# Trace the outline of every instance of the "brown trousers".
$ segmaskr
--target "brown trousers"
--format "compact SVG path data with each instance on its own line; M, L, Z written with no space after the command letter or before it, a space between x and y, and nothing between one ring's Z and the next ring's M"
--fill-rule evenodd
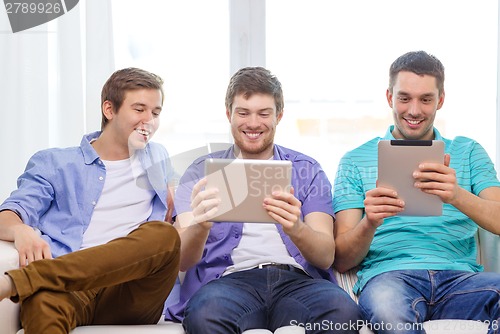
M127 236L113 240L106 244L78 251L53 259L34 261L22 269L13 270L6 273L11 277L18 292L18 296L12 298L21 302L21 322L26 334L45 333L58 334L67 333L77 326L83 325L116 324L155 324L160 319L164 304L177 278L179 267L180 239L174 227L164 222L149 222L143 224Z

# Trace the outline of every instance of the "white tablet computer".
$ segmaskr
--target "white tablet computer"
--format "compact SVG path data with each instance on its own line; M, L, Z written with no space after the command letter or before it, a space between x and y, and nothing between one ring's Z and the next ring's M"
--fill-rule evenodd
M263 201L265 197L269 197L274 190L288 190L291 185L291 177L292 165L290 161L272 160L240 159L207 159L205 162L205 174L207 178L207 182L206 189L218 188L221 201L217 215L210 220L216 222L242 222L265 223L277 223L269 215L263 207Z
M442 215L442 201L438 196L425 193L414 186L413 172L418 169L418 165L423 162L444 162L444 142L433 140L381 140L378 144L378 185L396 190L405 203L405 210L398 214L402 216L437 216Z

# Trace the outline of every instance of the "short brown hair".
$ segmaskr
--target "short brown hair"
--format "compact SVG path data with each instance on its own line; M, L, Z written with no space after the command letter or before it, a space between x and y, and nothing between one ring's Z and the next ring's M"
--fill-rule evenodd
M262 67L245 67L236 72L231 78L227 89L225 103L227 110L231 111L232 104L236 95L243 94L245 98L249 98L253 94L258 93L267 94L273 96L276 106L276 113L279 114L283 111L284 103L283 94L281 84L275 75L274 75L268 70Z
M397 58L392 64L390 68L389 79L389 91L392 92L397 76L402 71L406 71L414 73L418 75L429 75L436 78L436 84L440 94L442 94L444 90L444 78L445 80L444 66L438 58L424 51L411 51L413 52L408 52Z
M101 108L105 101L111 102L116 113L122 105L125 97L125 93L130 90L145 89L143 88L161 90L162 100L162 104L164 99L163 82L162 78L155 74L138 68L129 67L124 69L118 70L111 75L103 86L101 94ZM106 126L108 119L102 113L101 130Z

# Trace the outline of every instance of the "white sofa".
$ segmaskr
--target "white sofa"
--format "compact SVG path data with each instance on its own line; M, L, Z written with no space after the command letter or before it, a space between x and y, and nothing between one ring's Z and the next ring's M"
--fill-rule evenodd
M70 333L75 334L116 334L137 333L144 334L153 333L176 334L184 334L183 328L180 324L168 322L162 320L156 325L128 326L83 326L75 329ZM452 320L437 320L424 323L424 327L428 334L483 334L487 333L487 325L474 321ZM483 230L478 233L479 251L478 260L485 268L485 270L490 271L500 272L500 241L499 237ZM9 300L4 300L0 302L0 334L23 334L19 321L19 305L13 303ZM8 270L17 268L18 264L18 258L17 251L11 242L0 241L0 274ZM338 279L343 288L352 293L350 290L355 280L355 276L352 272L348 274L337 274ZM301 334L305 333L304 329L300 327L288 326L277 330L274 334ZM262 329L247 330L243 334L271 334L270 331ZM367 328L363 328L359 333L366 334L372 333Z

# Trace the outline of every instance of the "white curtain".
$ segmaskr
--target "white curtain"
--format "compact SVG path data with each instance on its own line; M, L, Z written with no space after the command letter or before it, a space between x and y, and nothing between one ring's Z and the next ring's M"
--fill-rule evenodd
M32 154L39 150L51 147L64 147L78 145L83 134L100 129L100 91L105 81L114 70L111 7L110 0L81 0L75 8L51 22L17 33L12 33L6 11L0 10L0 109L2 124L0 135L1 148L0 179L0 203L16 188L16 179L23 171L27 161Z

